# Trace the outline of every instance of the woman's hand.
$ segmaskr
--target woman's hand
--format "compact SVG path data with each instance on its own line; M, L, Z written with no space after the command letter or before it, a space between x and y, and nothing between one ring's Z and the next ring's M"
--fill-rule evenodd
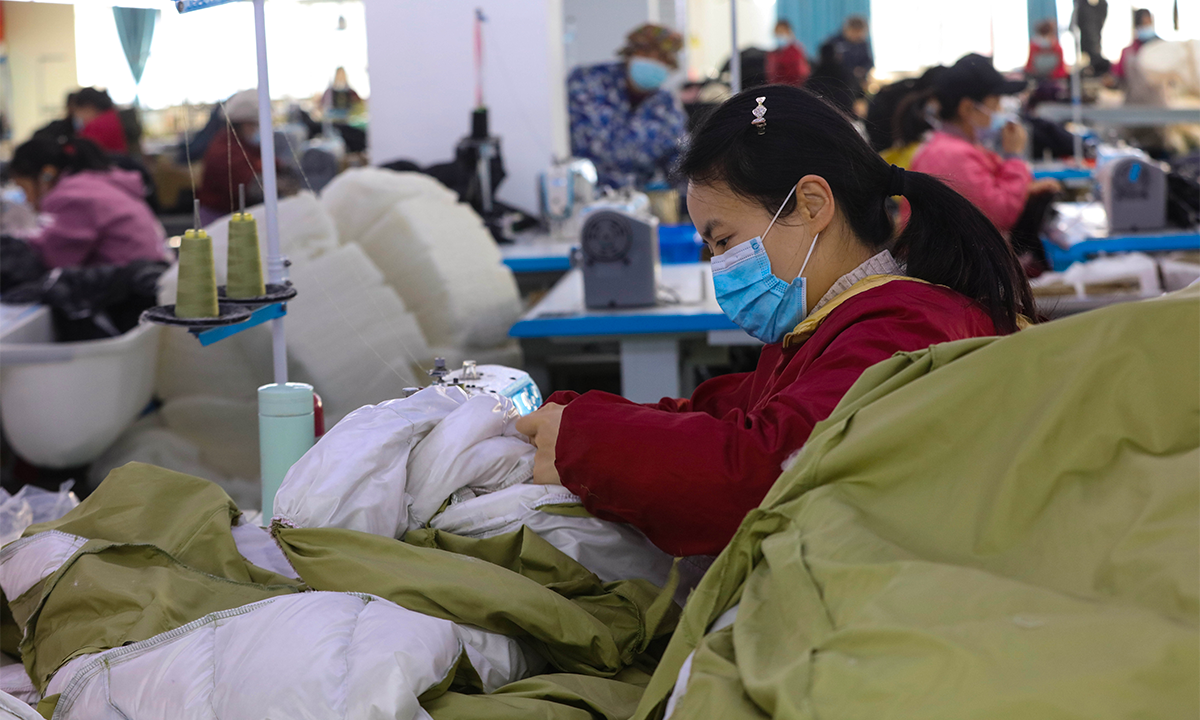
M1044 193L1056 193L1062 191L1062 185L1057 179L1051 178L1045 178L1031 182L1029 187L1028 194L1033 195Z
M562 485L555 465L556 457L555 449L560 427L562 415L565 406L557 403L548 403L536 411L519 419L516 424L517 431L527 436L536 449L532 484Z
M1028 138L1027 132L1021 124L1016 122L1007 122L1001 130L1001 146L1004 153L1008 155L1019 155L1024 152Z

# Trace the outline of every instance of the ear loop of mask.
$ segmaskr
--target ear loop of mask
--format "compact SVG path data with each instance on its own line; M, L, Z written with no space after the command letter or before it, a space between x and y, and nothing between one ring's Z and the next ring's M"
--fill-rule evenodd
M759 240L764 244L764 253L765 251L765 238L786 206L787 203L796 191L796 185L794 185L776 213L768 227ZM814 237L808 252L797 277L802 277L805 270L815 248L815 245L819 236L819 232L813 235Z

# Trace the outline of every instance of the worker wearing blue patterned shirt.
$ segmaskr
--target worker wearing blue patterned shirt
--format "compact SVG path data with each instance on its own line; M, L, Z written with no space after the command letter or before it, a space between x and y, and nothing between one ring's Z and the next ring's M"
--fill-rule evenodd
M677 54L683 44L680 35L658 25L645 24L628 34L626 45L618 52L623 61L576 68L567 79L572 155L591 159L597 167L601 184L620 188L632 181L642 187L658 170L669 171L677 156L680 139L685 131L686 116L677 98L661 85L677 67Z

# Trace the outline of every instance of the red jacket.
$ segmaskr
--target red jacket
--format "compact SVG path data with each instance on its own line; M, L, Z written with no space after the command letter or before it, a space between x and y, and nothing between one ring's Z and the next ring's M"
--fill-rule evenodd
M644 532L662 550L677 555L716 554L727 544L747 512L760 504L789 457L804 445L815 424L826 418L865 369L902 351L916 351L937 343L995 334L994 324L978 304L949 289L912 280L895 280L850 296L856 285L805 322L820 322L807 340L790 336L782 343L765 346L755 372L717 377L699 386L690 399L664 399L656 405L640 405L604 392L556 392L547 401L566 404L556 446L556 466L563 485L581 498L585 507L599 518L630 523Z
M214 136L205 153L202 180L196 195L202 206L226 215L234 210L233 199L237 197L239 184L245 184L249 193L257 186L257 177L262 171L261 148L256 144L252 144L243 139L240 143L232 137L229 128L224 128Z
M98 115L88 123L79 131L78 135L93 142L108 153L121 154L128 154L128 147L124 129L116 110L110 109Z
M1062 46L1056 42L1048 47L1042 47L1031 41L1029 55L1025 69L1026 75L1032 77L1055 79L1060 79L1068 77L1069 73L1065 63Z
M811 71L802 46L797 43L792 43L782 48L768 52L765 59L765 70L768 84L784 84L799 87L808 79Z

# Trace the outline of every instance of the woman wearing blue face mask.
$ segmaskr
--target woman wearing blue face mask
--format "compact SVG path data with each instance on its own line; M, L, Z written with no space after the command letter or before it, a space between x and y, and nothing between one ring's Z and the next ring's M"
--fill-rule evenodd
M1034 181L1029 163L1022 158L1028 134L1015 116L1001 111L1001 96L1015 94L1025 89L1025 81L1008 81L994 69L990 59L971 53L938 75L935 85L940 125L914 156L909 169L938 176L975 204L1013 243L1031 275L1037 275L1045 262L1037 232L1053 195L1062 188L1058 181L1051 179Z
M681 36L661 26L646 24L628 34L626 45L620 51L623 62L576 68L569 76L567 84L572 152L573 156L591 159L597 167L600 183L619 188L631 180L640 185L651 179L657 170L668 170L677 158L679 141L685 130L686 116L677 98L662 86L677 69L677 54L682 46Z
M934 177L889 166L868 145L844 114L804 90L772 85L742 93L723 104L697 130L680 168L689 181L688 211L712 252L717 302L737 324L766 344L755 372L720 377L702 384L690 399L669 399L643 406L606 393L555 393L544 407L517 424L538 448L533 481L561 484L581 497L586 508L599 517L631 523L667 552L680 555L715 554L727 543L745 514L761 501L789 457L802 447L816 423L826 418L865 369L897 353L964 338L1012 332L1034 311L1031 292L1011 247L979 210ZM898 236L885 204L894 194L910 199L913 214ZM764 123L756 123L755 108L765 107Z
M1131 75L1135 75L1138 71L1134 66L1136 62L1136 57L1143 46L1160 39L1157 35L1154 26L1153 14L1148 9L1138 9L1134 12L1133 23L1133 42L1123 50L1119 61L1112 66L1111 73L1119 81L1127 83Z

